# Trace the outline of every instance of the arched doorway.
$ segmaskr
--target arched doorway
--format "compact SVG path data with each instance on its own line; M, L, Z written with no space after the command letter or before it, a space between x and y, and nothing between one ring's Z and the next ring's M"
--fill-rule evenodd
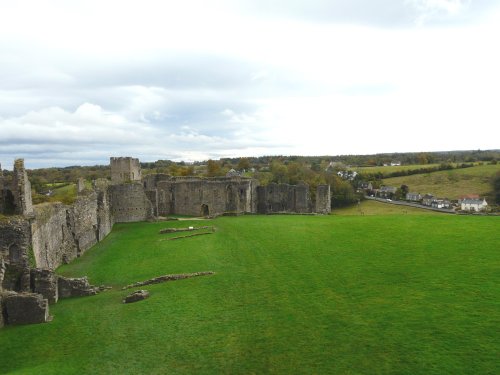
M201 216L207 217L208 215L209 217L209 208L207 204L202 204L201 207Z

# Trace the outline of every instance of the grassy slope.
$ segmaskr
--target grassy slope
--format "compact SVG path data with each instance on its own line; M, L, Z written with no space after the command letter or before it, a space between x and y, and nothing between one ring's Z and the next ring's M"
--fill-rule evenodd
M118 289L92 297L64 300L50 308L55 320L48 324L6 328L0 331L0 371L23 374L108 373L136 374L191 373L314 373L483 374L500 372L497 356L500 345L498 326L500 318L498 297L500 281L498 245L499 219L494 217L467 217L432 215L389 215L385 216L341 216L319 217L287 216L248 216L213 220L218 229L217 234L176 241L160 241L159 229L168 226L204 225L197 222L119 224L105 240L77 261L60 269L62 274L77 276L88 274L92 283L118 286L168 273L214 270L216 275L150 286L151 297L145 301L128 305L120 304L125 292Z
M386 174L401 171L411 170L415 170L423 168L434 168L439 167L440 164L413 164L411 165L389 166L384 166L362 167L353 167L352 169L361 173L371 174L375 174L380 172L386 175Z
M334 209L331 215L390 215L397 214L404 215L408 214L415 215L443 215L440 213L422 208L417 208L408 206L404 206L386 203L370 200L365 200L360 203L360 205L354 205L343 208Z
M452 199L458 199L461 195L470 194L477 194L481 196L488 195L492 189L490 180L496 172L500 171L500 164L495 165L485 165L447 171L442 171L416 175L399 177L384 179L384 184L391 186L400 186L404 184L408 185L411 192L419 192L422 194L430 193L436 196Z

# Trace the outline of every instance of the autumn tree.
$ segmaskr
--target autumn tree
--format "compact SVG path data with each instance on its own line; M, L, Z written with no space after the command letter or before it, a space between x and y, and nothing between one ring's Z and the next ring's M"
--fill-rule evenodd
M287 168L281 161L275 160L271 163L271 172L273 176L273 181L279 183L288 183L288 172Z
M220 163L216 161L210 159L207 163L207 176L210 177L220 176L222 173L222 171Z
M248 159L243 157L244 158L240 158L237 167L237 169L241 171L242 170L248 170L250 167L250 163Z

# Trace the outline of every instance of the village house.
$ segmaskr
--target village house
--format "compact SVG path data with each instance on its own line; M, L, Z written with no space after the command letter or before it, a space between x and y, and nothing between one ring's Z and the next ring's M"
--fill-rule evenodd
M431 205L431 207L436 208L442 209L443 208L447 209L451 207L451 203L448 199L444 198L446 199L436 199L432 200Z
M337 174L339 177L345 180L349 180L351 181L359 174L355 171L338 171Z
M380 197L387 198L392 198L396 192L397 190L397 188L396 187L388 186L383 186L378 190L378 194Z
M470 199L466 198L461 201L461 210L468 211L474 211L478 212L484 210L488 205L488 204L484 198L482 199Z
M462 201L466 199L480 199L479 195L475 194L466 194L468 195L463 195L459 197L458 202L459 205L461 205Z
M425 194L422 198L422 204L426 206L431 206L432 204L433 199L434 201L434 196L430 194Z
M373 186L371 182L360 182L358 186L358 192L364 191L367 193L373 190Z
M410 192L406 194L406 200L411 201L419 202L422 198L421 194L419 193L414 193Z

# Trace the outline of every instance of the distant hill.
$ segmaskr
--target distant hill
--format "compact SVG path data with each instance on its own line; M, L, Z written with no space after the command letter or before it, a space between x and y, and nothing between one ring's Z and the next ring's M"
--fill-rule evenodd
M492 198L492 191L491 180L495 173L500 172L500 164L479 165L469 168L457 169L405 176L389 178L384 179L383 184L398 187L404 184L409 186L409 191L424 194L429 193L439 197L445 197L451 199L458 199L461 195L476 194L482 197Z

